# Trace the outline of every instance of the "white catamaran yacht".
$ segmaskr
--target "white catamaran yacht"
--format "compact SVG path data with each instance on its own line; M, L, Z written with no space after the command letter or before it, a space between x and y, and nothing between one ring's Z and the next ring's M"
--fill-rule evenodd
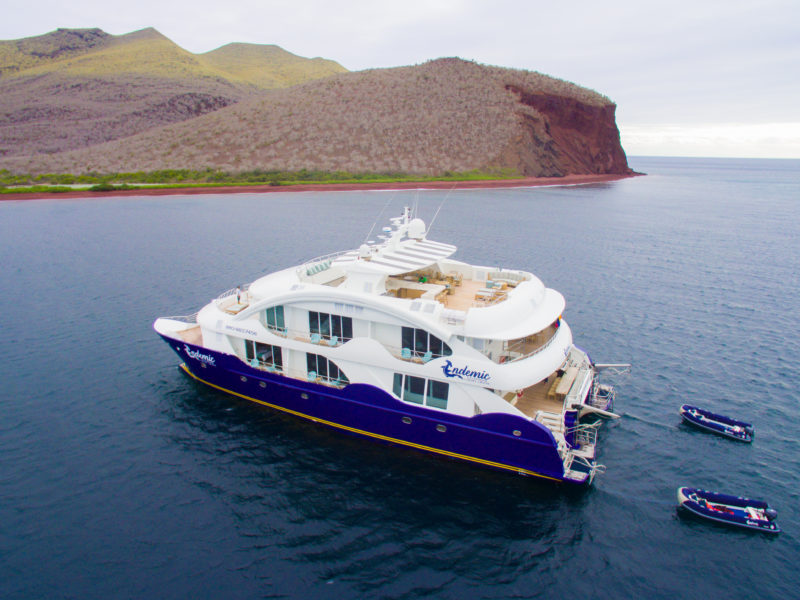
M597 365L573 343L572 332L562 317L565 299L529 272L466 264L451 258L457 247L427 239L425 224L407 208L384 229L381 241L308 261L301 265L263 276L247 286L224 293L190 317L159 317L153 327L181 358L183 370L197 380L236 396L353 434L516 473L578 484L589 483L603 467L595 461L599 417L613 417L614 389L598 380L602 367L622 370L630 365Z

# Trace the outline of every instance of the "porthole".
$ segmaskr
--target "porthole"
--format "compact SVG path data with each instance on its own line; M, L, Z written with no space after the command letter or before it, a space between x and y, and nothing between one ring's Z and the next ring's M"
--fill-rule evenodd
M440 432L446 432L447 429L445 425L441 424L437 424L436 429Z
M521 431L519 430L513 430L513 435L518 437L521 436Z
M301 393L301 398L305 400L308 400L309 398L308 394L306 393Z
M240 380L243 382L246 382L247 381L247 377L243 376L240 376Z
M265 388L266 388L266 382L262 381L259 382L260 387Z
M409 417L406 416L402 417L402 422L406 424L410 424L412 421L413 420Z

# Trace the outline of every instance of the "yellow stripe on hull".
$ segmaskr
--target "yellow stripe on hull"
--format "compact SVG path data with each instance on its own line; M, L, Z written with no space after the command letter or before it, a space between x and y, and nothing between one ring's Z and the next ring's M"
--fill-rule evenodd
M495 468L503 469L526 475L557 481L563 481L559 479L522 468L486 460L435 448L358 429L337 423L325 420L254 398L222 387L202 379L190 371L184 363L179 366L189 375L196 380L215 389L298 417L339 429L397 444L458 459L477 463Z

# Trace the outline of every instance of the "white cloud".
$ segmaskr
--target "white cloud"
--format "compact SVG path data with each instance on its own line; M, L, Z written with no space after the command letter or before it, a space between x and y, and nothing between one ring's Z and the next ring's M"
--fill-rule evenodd
M786 123L735 123L708 125L644 125L620 126L622 144L627 154L635 156L696 156L719 157L764 158L800 158L800 122L788 122Z

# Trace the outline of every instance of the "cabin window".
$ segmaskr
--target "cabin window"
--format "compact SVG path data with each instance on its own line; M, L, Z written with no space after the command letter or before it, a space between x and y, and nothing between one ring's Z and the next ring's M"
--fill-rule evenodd
M416 357L424 357L429 353L428 357L433 358L452 355L452 349L440 339L424 330L407 327L402 327L402 348L407 349Z
M252 366L282 370L282 353L280 347L253 341L254 340L245 340L245 353L247 362Z
M418 404L424 404L426 379L406 375L403 390L403 399L406 401Z
M330 340L333 336L343 342L351 340L353 336L352 329L352 318L338 315L309 311L309 330L311 334L318 333L322 338Z
M326 357L310 353L307 353L307 368L310 379L314 373L314 378L330 383L338 385L344 385L349 384L349 380L345 374L341 371L335 363Z
M428 383L427 405L446 410L448 397L449 387L449 383L434 380L430 380Z
M394 375L393 392L398 398L402 398L402 388L403 374L395 373Z
M278 331L282 333L285 332L284 307L280 305L266 309L266 315L267 327L272 330Z
M393 391L396 396L404 401L436 408L446 410L449 390L449 384L444 382L395 373L393 384Z

